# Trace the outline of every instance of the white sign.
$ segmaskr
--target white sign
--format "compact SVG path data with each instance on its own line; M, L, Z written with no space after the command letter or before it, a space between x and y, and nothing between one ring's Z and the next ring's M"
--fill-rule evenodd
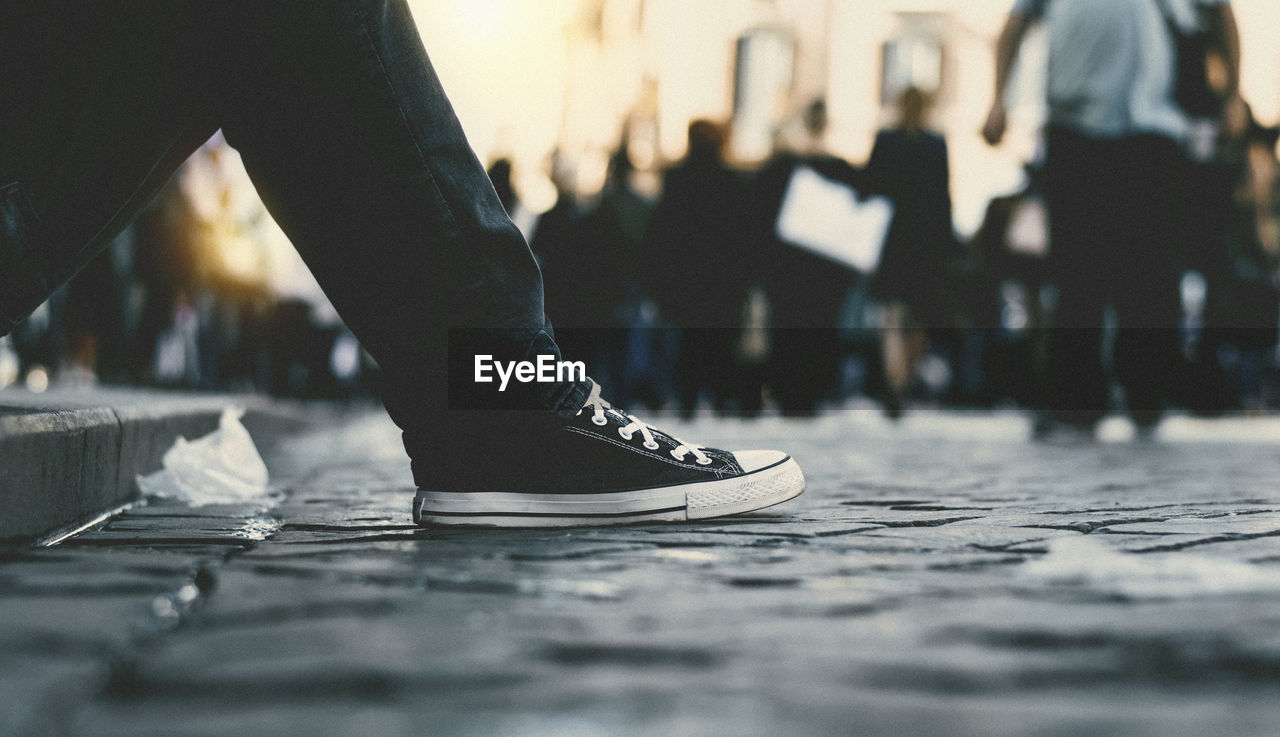
M798 166L791 175L776 225L776 236L788 243L868 274L877 268L894 211L893 204L886 197L874 196L860 199L851 187L825 178L809 166Z

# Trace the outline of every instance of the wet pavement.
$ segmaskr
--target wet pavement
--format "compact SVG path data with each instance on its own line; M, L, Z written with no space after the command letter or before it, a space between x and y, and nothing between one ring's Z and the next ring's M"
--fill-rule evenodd
M1280 428L1274 421L1166 421L1156 442L1033 444L1024 416L918 413L895 427L868 411L850 411L807 422L785 420L665 422L679 436L715 445L787 448L807 472L809 491L794 502L746 516L697 524L548 531L415 529L408 521L411 487L395 429L379 414L361 414L323 431L277 443L268 457L276 496L247 504L195 508L154 502L50 548L9 551L0 563L0 735L801 735L1276 735L1280 712Z

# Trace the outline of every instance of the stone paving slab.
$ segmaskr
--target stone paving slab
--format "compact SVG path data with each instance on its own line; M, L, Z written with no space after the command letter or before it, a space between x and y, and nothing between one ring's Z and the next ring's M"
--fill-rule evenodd
M1275 735L1280 712L1280 448L1268 425L1226 419L1220 426L1233 443L1216 442L1213 425L1177 423L1155 443L1044 445L1028 442L1025 417L920 414L895 427L859 412L807 422L702 420L672 427L678 435L714 444L787 447L806 471L810 489L793 503L736 518L685 525L561 530L453 530L409 525L407 471L395 428L377 414L278 444L267 457L279 496L254 504L196 508L156 504L135 509L53 548L13 550L0 563L0 702L21 704L0 719L0 735L409 735L1053 735Z

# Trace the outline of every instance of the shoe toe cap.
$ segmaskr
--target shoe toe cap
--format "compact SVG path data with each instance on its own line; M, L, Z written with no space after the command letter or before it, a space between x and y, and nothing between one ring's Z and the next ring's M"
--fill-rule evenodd
M786 453L774 450L747 450L743 451L734 451L733 455L746 473L750 473L776 464L783 461L788 457Z

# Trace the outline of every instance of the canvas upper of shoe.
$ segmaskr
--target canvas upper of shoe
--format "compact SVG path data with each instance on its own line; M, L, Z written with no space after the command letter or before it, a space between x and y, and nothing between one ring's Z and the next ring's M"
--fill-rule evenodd
M595 385L590 397L577 414L565 420L542 413L522 411L458 414L456 426L432 447L406 440L418 488L439 491L487 491L549 493L596 493L717 480L751 472L733 452L690 444L614 407L600 397L599 385ZM786 459L786 455L776 451L750 451L751 466L760 467Z

